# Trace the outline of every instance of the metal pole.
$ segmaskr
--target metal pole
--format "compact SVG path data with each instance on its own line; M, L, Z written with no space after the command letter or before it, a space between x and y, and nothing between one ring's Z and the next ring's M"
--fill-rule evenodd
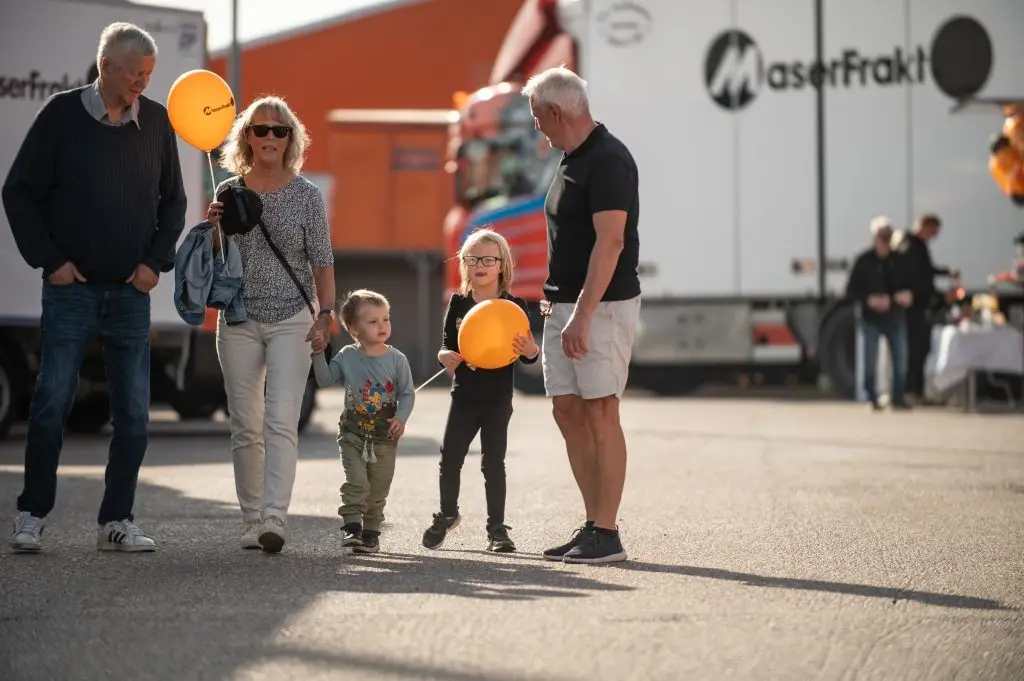
M232 0L232 36L230 65L229 84L237 104L242 99L241 94L241 51L238 36L238 11L239 0Z

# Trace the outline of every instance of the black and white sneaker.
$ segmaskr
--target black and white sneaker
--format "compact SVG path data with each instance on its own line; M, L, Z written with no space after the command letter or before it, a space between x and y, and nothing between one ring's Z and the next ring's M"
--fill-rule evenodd
M433 515L433 524L423 533L422 543L425 548L432 549L437 549L442 545L448 533L459 525L461 517L458 513L453 517L447 517L438 512Z
M12 549L16 552L38 552L42 550L41 535L45 527L45 519L33 516L28 512L19 512L14 521L14 529L10 544Z
M627 560L627 555L622 546L618 532L610 532L596 528L587 533L577 546L566 553L563 558L564 563L586 563L593 564L617 562Z
M516 546L509 536L508 531L511 527L503 524L491 526L487 528L488 542L487 550L492 552L505 553L516 551Z
M357 545L353 546L353 552L360 554L374 554L379 552L379 532L365 529L362 533L361 543Z
M155 541L145 535L132 520L126 519L125 520L108 522L99 528L97 536L97 549L101 551L146 552L156 551Z
M566 554L580 544L588 533L593 532L593 524L589 521L582 526L576 529L568 542L562 545L545 550L542 554L545 560L558 561L562 561Z
M348 523L341 528L343 532L342 543L342 547L355 547L363 545L363 531L360 523Z

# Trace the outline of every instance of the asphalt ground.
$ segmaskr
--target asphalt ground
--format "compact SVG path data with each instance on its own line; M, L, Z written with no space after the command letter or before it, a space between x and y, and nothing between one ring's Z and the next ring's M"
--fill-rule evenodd
M139 524L160 543L153 554L97 553L94 521L100 498L108 434L67 438L57 496L41 555L0 554L0 680L232 680L328 679L464 681L754 679L837 680L1024 680L1024 417L925 409L906 414L871 414L858 405L813 400L627 397L621 408L631 457L619 524L630 561L612 566L572 565L542 561L541 550L564 541L582 520L581 503L545 398L516 396L508 454L508 521L520 551L506 555L487 554L483 489L476 443L463 471L462 524L439 551L424 550L419 540L437 506L437 454L449 399L443 390L421 391L400 452L378 556L354 556L341 549L337 509L342 476L334 435L341 393L325 391L311 427L300 439L301 455L284 552L273 556L236 548L241 523L234 491L226 422L180 423L157 411L135 506ZM12 517L21 482L24 428L0 443L0 504Z

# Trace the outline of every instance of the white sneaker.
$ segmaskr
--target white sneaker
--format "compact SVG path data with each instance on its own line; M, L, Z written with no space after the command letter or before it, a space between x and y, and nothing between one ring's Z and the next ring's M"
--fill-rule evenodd
M156 550L155 542L144 534L132 521L126 519L122 521L112 521L107 523L99 528L97 538L97 549L103 551L145 552Z
M14 532L10 544L15 552L37 552L42 550L41 535L45 526L45 519L33 516L28 512L19 512L14 521Z
M246 549L258 549L262 548L259 539L261 525L261 521L257 520L252 520L245 523L245 527L240 539L241 548Z
M275 553L280 552L285 542L285 523L281 518L272 515L265 518L260 529L258 541L264 551L270 553Z

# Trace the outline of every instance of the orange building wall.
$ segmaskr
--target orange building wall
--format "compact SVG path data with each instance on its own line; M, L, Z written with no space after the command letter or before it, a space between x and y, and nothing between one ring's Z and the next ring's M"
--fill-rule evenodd
M267 44L242 48L240 92L235 93L240 109L259 94L275 94L285 97L307 127L312 137L306 169L313 172L330 172L327 112L337 108L443 108L452 106L452 94L458 90L472 90L486 84L493 60L522 0L429 0L373 14ZM228 73L226 56L211 58L209 68L227 79Z

